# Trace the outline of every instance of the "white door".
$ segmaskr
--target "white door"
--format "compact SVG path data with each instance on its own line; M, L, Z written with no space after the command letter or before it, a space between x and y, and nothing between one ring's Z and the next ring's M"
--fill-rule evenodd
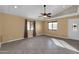
M70 39L79 40L79 19L78 18L76 19L69 19L68 22L68 36Z

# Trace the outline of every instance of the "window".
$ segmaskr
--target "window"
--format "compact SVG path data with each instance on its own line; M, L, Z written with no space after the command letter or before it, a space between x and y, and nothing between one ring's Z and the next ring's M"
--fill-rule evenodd
M32 21L28 21L27 24L27 30L33 30L33 22Z
M27 22L27 30L30 30L30 22Z
M57 21L53 21L55 22L49 22L48 25L48 29L51 30L57 30L58 29L58 25Z
M57 27L58 23L57 22L53 22L53 30L57 30L58 29L58 25Z
M48 24L48 29L51 30L52 30L52 26L53 24L54 23L50 22Z

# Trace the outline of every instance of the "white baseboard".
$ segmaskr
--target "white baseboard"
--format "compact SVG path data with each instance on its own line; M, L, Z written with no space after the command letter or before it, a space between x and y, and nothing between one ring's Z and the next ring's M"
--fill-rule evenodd
M41 36L43 34L37 34L37 36Z
M58 36L54 35L44 34L47 36L52 37L56 37L60 38L69 39L68 37Z
M67 39L72 40L78 40L79 42L79 39L75 39L67 37L63 37L59 36L47 35L46 33L46 36L55 37Z
M8 40L10 41L2 42L1 44L7 43L15 41L25 39L23 38L17 38L19 39Z

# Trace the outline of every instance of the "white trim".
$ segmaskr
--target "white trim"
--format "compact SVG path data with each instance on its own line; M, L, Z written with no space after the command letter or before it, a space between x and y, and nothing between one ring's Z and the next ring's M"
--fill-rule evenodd
M49 20L56 19L67 17L78 16L79 14L79 13L71 13L73 14L69 14L65 15L52 18Z
M43 34L38 34L38 32L36 36L41 36Z
M79 41L78 39L74 39L67 37L56 36L45 34L47 36L53 37L57 37L67 39L74 40L78 40Z
M44 34L47 36L53 37L57 37L61 38L70 39L68 37L56 36L56 35Z
M10 41L2 42L1 44L7 43L15 41L25 39L23 38L17 38L19 39L8 40Z

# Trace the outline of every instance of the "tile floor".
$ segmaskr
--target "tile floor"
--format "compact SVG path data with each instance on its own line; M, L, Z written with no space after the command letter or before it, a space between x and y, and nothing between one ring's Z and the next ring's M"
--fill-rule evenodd
M77 52L73 50L67 49L70 47L66 48L65 48L55 44L55 42L51 39L55 39L58 40L56 41L61 40L65 42L76 49L79 50L79 41L71 40L60 39L48 37L46 36L38 36L40 37L28 38L30 39L25 39L18 41L7 43L2 45L2 48L0 48L0 54L78 54L79 52Z

